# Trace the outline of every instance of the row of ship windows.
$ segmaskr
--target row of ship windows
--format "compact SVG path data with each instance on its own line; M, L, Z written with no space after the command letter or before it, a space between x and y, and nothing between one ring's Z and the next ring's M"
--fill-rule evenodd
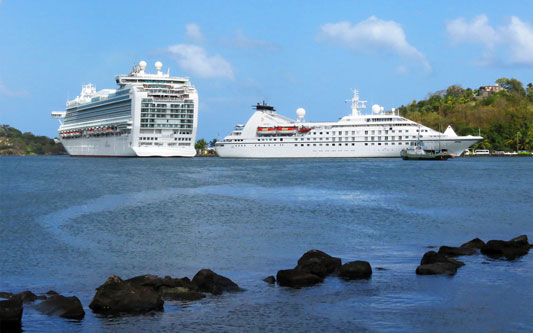
M155 123L155 119L151 119L143 118L141 119L141 123ZM185 119L181 119L181 123L184 124L192 124L193 122L193 120ZM169 121L170 120L167 120L167 124Z
M409 136L380 136L374 137L376 136L371 136L369 140L369 136L365 136L365 141L381 141L387 141L401 140L408 140ZM306 141L304 140L311 141L329 141L330 138L290 138L296 141ZM339 141L337 142L346 141L350 141L350 137L345 137L343 141L342 136L337 138L331 138L332 142ZM257 141L277 141L277 138L265 138L263 139L257 139ZM244 142L244 139L228 139L227 142ZM355 137L351 137L351 141L355 141L356 139ZM416 139L416 136L411 136L412 139ZM284 140L283 138L279 138L280 142Z
M141 106L143 108L156 108L165 109L169 106L166 104L162 104L146 103L142 103ZM185 104L170 104L170 108L173 109L179 108L188 109L192 109L194 108L194 104L187 103Z
M139 137L139 140L144 141L158 141L158 137ZM191 141L191 138L174 138L174 141Z
M192 129L192 125L174 124L151 124L141 123L140 127L143 128L173 128L188 129Z
M192 119L195 117L192 115L178 115L170 114L172 115L162 114L141 114L141 118L171 118L188 119Z
M372 134L370 135L379 134L383 134L396 133L396 130L365 130L364 133L365 135ZM344 135L349 135L350 131L336 131L331 131L331 135L343 135L343 132L344 132ZM324 132L310 132L310 135L323 135ZM362 131L351 131L351 135L362 134ZM397 130L398 133L409 133L409 130L405 129L407 130ZM417 128L416 132L422 133L423 132L428 132L428 130L426 129L418 130ZM330 134L330 132L325 132L326 136Z
M93 108L87 109L82 112L69 112L66 114L65 121L71 121L85 119L102 118L102 116L117 115L131 115L131 109L129 101L127 103L123 103L123 102L108 106L108 107L97 108Z
M330 144L323 144L319 143L321 144L294 144L295 147L314 146L330 146ZM409 145L413 146L417 142L407 142L401 143L403 142L394 143L396 142L391 142L390 145L403 145L409 146ZM381 146L382 144L383 143L375 143L371 142L373 143L364 143L365 146L372 145L372 146L377 145ZM272 145L270 144L256 144L253 146L270 146ZM340 147L344 145L342 144L331 144L331 146L338 146ZM233 145L233 147L244 147L247 145ZM390 143L386 142L382 145L389 145L389 144ZM346 143L345 142L344 146L349 146L350 144ZM355 143L351 143L351 146L355 146L356 144ZM220 144L219 146L223 147L224 145L225 144ZM284 144L279 144L279 146L284 146ZM276 144L271 144L274 146L276 146Z
M138 146L148 146L153 145L157 146L161 146L165 145L163 143L155 142L139 142ZM173 142L165 144L168 146L177 146L175 145L184 146L191 146L191 143L176 143Z

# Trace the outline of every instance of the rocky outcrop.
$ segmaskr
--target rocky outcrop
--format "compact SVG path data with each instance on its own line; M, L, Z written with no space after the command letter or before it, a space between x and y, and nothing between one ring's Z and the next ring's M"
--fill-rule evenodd
M323 279L317 275L300 270L294 269L289 269L285 270L281 270L277 272L276 280L280 286L285 286L294 288L298 288L310 286L320 283Z
M476 249L478 250L485 245L485 242L482 240L478 238L475 238L470 241L465 243L460 246L462 248L472 249Z
M21 322L23 311L23 301L19 298L11 298L7 300L0 301L0 332L14 330L20 330L21 326Z
M369 279L372 274L372 269L369 263L365 261L354 261L345 264L340 267L338 273L339 277L349 280L358 279Z
M37 300L41 300L46 299L46 296L38 296L36 295L32 292L28 290L13 295L10 297L19 299L24 303L31 303Z
M441 274L452 275L456 274L458 268L464 265L464 263L460 261L449 258L445 255L434 251L430 251L425 253L419 265L416 270L416 274L421 275L437 275Z
M476 249L467 247L459 247L441 246L439 249L438 253L449 257L455 257L459 256L472 255L477 253Z
M147 280L138 281L136 280L128 282L121 279L117 276L111 275L104 284L97 288L97 291L89 307L96 313L104 315L116 315L124 313L131 314L140 314L152 311L163 311L163 306L164 302L159 291L150 285L143 285Z
M9 299L13 294L8 292L0 292L0 298Z
M497 240L492 240L488 241L485 245L481 247L481 253L491 258L496 259L504 257L508 260L513 260L528 253L530 248L530 244L528 243L528 239L526 235L521 235L521 236L514 238L509 241Z
M300 271L310 273L318 276L323 279L323 278L339 269L342 263L340 258L333 257L319 250L314 249L307 252L298 260L298 265L294 268Z
M54 294L45 300L36 305L35 304L35 308L41 312L47 315L52 315L61 317L69 319L75 319L80 320L84 318L85 312L82 305L80 301L76 296L66 297L58 294Z
M230 292L241 291L241 288L235 283L229 279L212 271L208 269L202 269L193 277L192 282L197 286L199 291L207 292L211 293L215 295L219 295L225 292Z
M194 301L199 300L206 297L203 293L197 291L182 287L172 287L162 286L159 290L163 300L174 301Z

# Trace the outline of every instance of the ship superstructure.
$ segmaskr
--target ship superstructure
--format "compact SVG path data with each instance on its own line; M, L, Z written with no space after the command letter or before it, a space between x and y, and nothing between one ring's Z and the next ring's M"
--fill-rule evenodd
M66 103L66 111L52 111L52 117L60 120L59 136L64 147L71 156L88 156L191 157L195 155L194 143L196 136L198 116L198 93L186 77L173 77L168 73L161 72L162 66L161 62L155 62L156 74L145 73L146 62L142 61L127 75L119 75L115 77L118 88L97 91L94 85L90 84L83 86L80 96Z
M339 158L376 157L400 157L401 150L423 141L426 149L459 155L467 148L484 138L477 136L457 136L450 126L442 133L400 116L397 110L386 111L380 105L372 105L372 114L362 114L366 102L359 99L358 91L354 89L354 95L350 101L352 113L336 122L305 122L306 111L300 107L296 112L298 120L294 120L278 114L274 108L264 103L254 106L255 111L246 124L236 125L235 130L214 146L219 157L238 158Z

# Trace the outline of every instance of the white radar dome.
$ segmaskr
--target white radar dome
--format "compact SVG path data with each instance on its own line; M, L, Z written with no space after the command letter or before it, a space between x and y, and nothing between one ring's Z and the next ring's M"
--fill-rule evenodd
M157 71L160 71L161 70L163 65L162 64L160 61L158 61L155 63L155 67Z
M378 114L381 110L381 108L378 104L374 104L373 106L372 104L372 111L374 114Z
M306 114L306 110L303 108L298 108L296 111L297 117L300 118L304 118Z
M142 70L146 70L145 69L147 65L146 61L141 61L140 60L139 65Z

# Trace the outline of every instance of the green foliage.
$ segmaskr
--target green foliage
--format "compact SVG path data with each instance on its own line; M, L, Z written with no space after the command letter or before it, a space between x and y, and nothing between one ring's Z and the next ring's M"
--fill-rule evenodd
M206 149L208 145L206 141L203 139L198 139L195 144L195 148L197 151L201 151Z
M65 154L66 152L62 144L60 143L55 143L55 141L45 136L36 136L29 132L23 133L17 129L5 124L0 126L0 155L48 155Z
M480 133L485 139L473 148L511 151L516 150L533 150L533 84L528 84L527 90L523 88L522 83L515 79L501 78L496 81L507 90L502 91L485 98L477 97L477 91L469 88L464 89L457 85L452 85L444 91L440 91L430 95L426 100L414 101L406 106L398 107L401 115L437 130L442 130L451 124L459 135L476 135Z
M217 141L217 139L216 138L212 139L209 143L209 147L214 147Z

